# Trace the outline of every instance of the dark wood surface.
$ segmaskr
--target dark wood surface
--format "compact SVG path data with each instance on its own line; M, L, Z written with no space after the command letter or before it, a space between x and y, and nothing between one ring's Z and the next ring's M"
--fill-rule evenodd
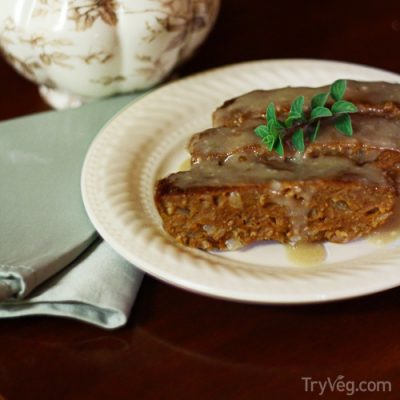
M385 380L392 382L392 393L359 393L351 397L366 399L400 399L400 288L353 300L319 305L297 306L251 305L212 299L185 291L146 276L129 322L125 328L109 332L76 321L41 317L0 321L0 399L14 400L27 399L272 399L346 398L345 393L335 392L319 397L317 393L306 392L303 377L324 380L329 377L333 380L343 374L348 381ZM400 73L400 10L398 1L373 2L342 0L328 3L313 1L291 3L260 0L225 0L215 30L198 54L179 71L182 76L220 65L255 59L302 57L342 60L371 65ZM0 120L36 112L47 108L38 95L36 87L20 78L6 63L0 62Z

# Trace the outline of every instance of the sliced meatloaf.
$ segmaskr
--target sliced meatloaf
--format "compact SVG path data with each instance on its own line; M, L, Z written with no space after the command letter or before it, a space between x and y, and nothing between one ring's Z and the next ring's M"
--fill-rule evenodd
M378 116L356 114L352 116L353 126L353 137L347 137L338 132L330 120L326 119L322 122L320 130L315 142L307 144L305 152L301 157L310 158L325 156L340 156L348 158L360 165L371 162L383 170L395 177L399 174L400 160L400 120L383 118ZM188 147L193 163L214 159L221 161L232 155L240 155L244 157L255 155L265 159L274 160L282 160L276 152L270 152L258 136L254 135L254 128L259 124L261 120L249 120L237 127L224 127L212 128L194 135L190 141ZM290 140L285 143L285 157L289 159L297 156Z
M194 165L190 171L175 173L159 181L156 187L155 201L166 231L179 242L185 245L205 249L234 249L259 240L271 240L294 243L301 241L329 241L343 243L365 235L385 222L392 212L395 198L395 191L380 169L372 165L359 166L344 157L327 157L280 162L271 161L263 162L258 158L245 159L232 157L222 163L215 160L204 161Z
M157 182L155 200L166 231L182 244L203 249L234 249L259 240L274 240L286 243L325 241L344 243L363 236L384 223L392 213L396 196L400 191L400 85L381 82L363 82L349 81L345 99L357 105L359 111L352 115L353 137L344 136L335 129L333 118L323 118L316 141L310 143L306 134L306 151L301 154L294 150L289 133L284 144L284 158L269 150L254 132L254 128L265 123L265 109L270 102L274 102L278 115L287 113L294 98L303 94L308 105L314 95L329 91L329 87L311 88L288 88L266 91L255 91L227 102L214 113L214 128L195 134L191 139L188 146L192 161L192 170L173 174Z
M237 126L242 124L246 120L264 117L267 105L272 101L276 104L278 114L286 114L290 109L291 102L298 96L305 95L305 105L309 107L312 97L317 94L329 92L329 86L324 86L315 88L305 87L290 87L271 90L257 90L227 101L213 113L213 126ZM390 118L400 118L400 84L395 84L384 82L364 82L347 80L347 88L344 99L353 102L358 108L360 113L372 115L381 115Z

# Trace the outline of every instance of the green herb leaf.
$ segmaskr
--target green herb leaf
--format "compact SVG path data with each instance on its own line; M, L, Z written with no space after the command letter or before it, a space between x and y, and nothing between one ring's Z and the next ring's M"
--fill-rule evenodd
M278 136L285 128L281 125L280 121L273 120L269 120L267 124L268 131L274 135L274 136Z
M319 106L319 107L314 108L311 113L311 120L313 120L317 118L321 118L328 117L332 116L332 113L328 108Z
M292 127L295 122L302 121L303 117L303 115L299 113L290 113L288 117L285 122L285 126L289 128Z
M266 125L261 125L257 127L256 127L254 131L256 135L260 137L260 138L264 138L265 137L269 134L269 130Z
M318 120L315 126L312 126L312 132L310 134L310 141L313 142L314 142L316 138L320 127L321 121L322 120Z
M338 130L346 136L350 136L349 137L353 135L353 130L352 125L351 118L349 114L341 114L336 118L334 123L337 130Z
M274 148L275 151L282 157L283 157L284 153L283 141L281 136L279 136L275 143Z
M268 106L266 112L266 117L267 121L274 120L272 121L277 121L276 113L275 109L275 105L272 101Z
M276 121L270 120L268 124L269 125L261 125L255 128L255 134L261 138L263 143L268 147L269 151L273 149L275 142L279 134L279 132L276 128Z
M341 80L337 80L331 85L330 94L332 98L336 101L338 101L342 99L345 93L347 86L347 81L342 79Z
M316 108L317 107L324 107L329 97L329 93L321 93L314 96L311 101L311 105L312 109Z
M273 148L277 138L283 130L279 122L277 121L271 120L267 122L266 129L261 129L260 128L259 133L263 135L262 138L262 142L267 145L268 149L271 151Z
M285 126L286 128L290 128L297 122L301 122L305 121L305 116L303 111L304 103L305 99L304 96L299 96L292 102L290 111L288 117L285 122Z
M303 129L299 128L301 129L296 130L293 135L292 138L292 142L295 149L300 152L304 152L305 148L304 139L304 133Z
M276 141L276 137L272 135L265 137L262 141L267 147L269 151L273 151L272 150L274 147Z
M293 114L293 115L298 114L302 115L304 103L305 99L304 96L299 96L292 102L290 111L289 116Z
M266 126L267 124L268 129L271 130L273 126L277 125L278 123L278 121L271 119L269 121L268 119Z
M269 151L273 151L272 150L274 146L275 142L276 139L273 136L269 136L265 138L262 141L267 147Z
M340 100L333 104L332 109L333 114L346 113L353 113L358 111L357 107L352 103L344 100Z

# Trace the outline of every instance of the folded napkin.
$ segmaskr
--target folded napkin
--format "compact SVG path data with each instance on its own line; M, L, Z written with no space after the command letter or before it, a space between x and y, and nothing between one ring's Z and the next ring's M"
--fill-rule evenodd
M86 215L80 195L80 174L86 152L95 135L111 116L137 96L121 96L85 105L77 109L47 112L0 123L0 317L17 317L27 315L55 315L75 318L107 328L115 328L124 324L128 317L142 278L142 273L120 257L106 244L97 238L97 234Z

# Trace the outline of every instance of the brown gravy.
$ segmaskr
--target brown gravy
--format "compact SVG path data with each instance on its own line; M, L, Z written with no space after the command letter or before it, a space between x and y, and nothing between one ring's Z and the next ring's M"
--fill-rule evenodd
M379 186L386 186L386 181L380 169L371 164L367 164L362 167L354 164L351 160L341 157L333 157L309 158L284 162L277 165L261 162L250 157L243 159L237 156L231 156L221 163L215 160L209 160L193 165L190 171L181 172L171 175L169 179L177 187L184 189L199 187L213 187L240 186L244 184L269 184L279 186L279 181L302 181L319 178L324 179L358 180Z

